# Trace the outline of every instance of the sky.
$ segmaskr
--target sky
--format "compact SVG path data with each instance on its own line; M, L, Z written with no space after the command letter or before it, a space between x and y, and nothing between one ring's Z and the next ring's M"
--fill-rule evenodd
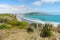
M0 13L20 13L33 12L46 12L51 14L53 13L56 14L54 13L58 14L56 13L60 14L60 0L0 0Z

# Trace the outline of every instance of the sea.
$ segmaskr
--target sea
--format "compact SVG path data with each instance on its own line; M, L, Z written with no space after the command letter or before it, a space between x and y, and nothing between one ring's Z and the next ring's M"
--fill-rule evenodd
M56 22L60 23L60 15L25 15L25 17L33 20L39 20L52 22Z

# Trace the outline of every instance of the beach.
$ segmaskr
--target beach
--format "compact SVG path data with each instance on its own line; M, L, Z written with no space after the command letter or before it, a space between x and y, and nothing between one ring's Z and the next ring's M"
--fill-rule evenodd
M34 19L36 20L30 18L30 19L26 17L25 17L22 15L18 15L16 16L17 20L22 21L24 21L30 23L40 23L45 24L46 23L54 25L54 27L57 27L60 23L58 22L52 22L39 20Z
M1 21L0 21L1 23L0 23L0 40L40 40L41 39L41 40L54 40L57 39L57 40L60 40L60 33L59 32L60 32L60 26L58 26L58 28L57 27L56 25L58 25L58 23L55 24L55 23L52 23L52 22L51 23L50 22L48 23L48 22L45 23L44 21L40 21L40 20L32 20L23 16L23 15L17 15L17 16L15 16L13 14L8 14L9 15L5 14L3 15L3 14L0 14L1 15L0 18ZM46 30L48 32L45 34L45 33L43 33L44 35L43 36L46 35L45 37L43 37L41 36L42 34L41 33ZM51 31L51 37L49 35ZM54 27L53 25L55 25ZM48 28L48 30L46 30ZM52 25L49 25L52 24ZM59 29L57 30L57 29ZM1 16L2 16L2 17ZM47 23L47 24L46 23ZM37 25L38 24L38 25ZM48 35L48 36L47 36Z

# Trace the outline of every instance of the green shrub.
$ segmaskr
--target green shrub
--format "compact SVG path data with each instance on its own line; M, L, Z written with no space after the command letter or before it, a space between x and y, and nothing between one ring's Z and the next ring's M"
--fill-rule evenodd
M20 24L20 22L16 20L11 20L13 21L8 21L7 24L9 24L13 26L19 26Z
M20 22L20 26L17 27L19 28L21 28L26 29L28 27L28 23L26 22Z
M33 32L33 29L31 28L27 28L27 32Z
M1 26L0 24L0 29L7 29L11 28L11 27L4 24L2 24Z
M17 20L13 20L11 21L10 21L6 24L9 24L13 26L25 26L29 24L26 22L21 22Z
M51 35L51 25L49 24L45 24L45 25L42 30L40 35L43 37L50 37Z
M51 32L49 30L45 30L41 32L43 33L39 34L43 37L50 37L51 36Z
M28 26L28 23L26 22L20 22L20 26Z
M4 18L0 18L0 23L7 23L8 21L8 19Z
M27 22L21 22L17 20L14 20L10 21L6 24L13 25L11 26L21 28L25 28L29 25L28 24Z

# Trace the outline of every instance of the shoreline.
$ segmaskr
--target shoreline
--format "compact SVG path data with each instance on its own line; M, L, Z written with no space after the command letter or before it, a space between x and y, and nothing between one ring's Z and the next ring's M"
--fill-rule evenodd
M17 20L22 21L28 22L31 23L40 23L44 24L47 23L55 25L53 26L56 27L60 24L60 23L56 22L51 22L47 21L37 20L30 19L26 17L25 17L22 15L18 15L16 16Z

